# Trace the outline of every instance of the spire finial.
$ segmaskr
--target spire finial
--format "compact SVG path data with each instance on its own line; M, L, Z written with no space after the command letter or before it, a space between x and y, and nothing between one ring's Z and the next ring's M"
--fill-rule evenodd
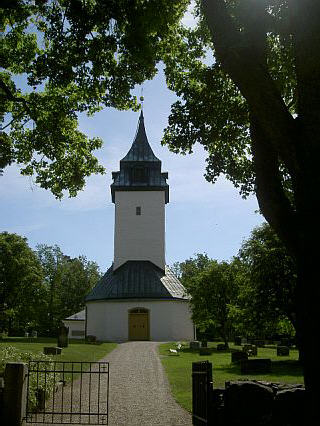
M144 119L143 118L143 111L144 101L143 90L143 86L141 86L141 94L140 98L141 104L141 111L140 118Z

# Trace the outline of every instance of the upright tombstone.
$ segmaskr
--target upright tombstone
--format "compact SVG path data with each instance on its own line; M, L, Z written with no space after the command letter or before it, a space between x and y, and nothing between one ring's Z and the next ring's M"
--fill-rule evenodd
M194 349L198 350L200 347L200 342L198 341L190 341L189 345L190 349Z
M241 340L242 340L241 336L235 336L234 339L234 344L237 346L241 346L241 342L242 344Z
M288 356L290 355L289 348L288 346L277 346L277 356Z
M61 325L58 330L58 342L57 346L61 348L66 347L68 347L68 336L69 328L63 325Z

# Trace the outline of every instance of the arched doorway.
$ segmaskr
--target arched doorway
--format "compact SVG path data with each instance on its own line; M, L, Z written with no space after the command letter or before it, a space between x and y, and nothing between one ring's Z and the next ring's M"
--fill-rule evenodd
M129 340L149 340L149 310L144 308L134 308L128 311L128 323L129 337L128 335Z

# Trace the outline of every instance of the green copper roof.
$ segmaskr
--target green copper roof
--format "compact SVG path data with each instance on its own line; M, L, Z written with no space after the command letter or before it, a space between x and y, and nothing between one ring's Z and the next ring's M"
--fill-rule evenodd
M112 174L113 182L111 186L112 201L115 202L115 191L135 191L148 190L165 191L165 202L169 203L169 187L166 181L168 177L168 173L161 172L161 162L154 154L149 144L145 131L143 115L141 111L137 131L132 145L126 156L120 161L120 171L114 172Z
M135 161L143 161L160 162L160 160L155 156L149 143L146 134L144 123L144 119L142 111L141 112L139 119L138 127L136 133L133 144L125 157L121 160L122 162Z
M117 299L169 299L188 299L185 289L178 279L174 275L167 266L165 272L149 261L128 261L114 272L112 265L106 273L93 289L86 297L86 301Z

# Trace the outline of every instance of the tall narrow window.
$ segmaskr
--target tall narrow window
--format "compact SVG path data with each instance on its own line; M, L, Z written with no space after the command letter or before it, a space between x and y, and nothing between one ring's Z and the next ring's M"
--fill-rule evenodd
M136 208L136 215L141 215L141 208L142 207L138 206Z

